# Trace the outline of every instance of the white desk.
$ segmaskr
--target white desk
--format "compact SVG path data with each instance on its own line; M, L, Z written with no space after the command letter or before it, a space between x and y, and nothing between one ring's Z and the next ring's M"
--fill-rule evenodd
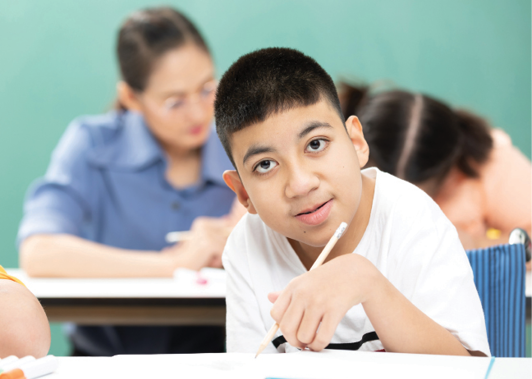
M211 280L206 286L172 279L153 278L149 279L76 279L54 278L30 278L21 269L7 269L7 272L23 281L39 300L45 309L50 321L55 322L75 322L79 324L92 325L112 324L117 325L225 325L225 285L221 282ZM532 272L526 272L526 285L527 309L529 309L532 295Z
M59 278L30 278L21 269L6 269L8 273L20 279L39 300L51 322L72 322L88 325L208 325L225 325L225 285L223 281L211 280L206 285L199 285L192 281L184 281L172 279L151 278L119 279L81 279Z
M305 352L287 354L261 355L255 361L252 354L205 354L187 355L117 356L109 358L101 357L95 358L61 357L59 367L55 374L42 378L51 379L74 378L179 378L244 378L249 379L273 376L315 378L353 378L357 377L386 378L476 379L484 379L491 358L438 356L409 354L327 351L319 353ZM532 358L496 358L488 379L529 379L532 372ZM242 370L247 365L248 371Z

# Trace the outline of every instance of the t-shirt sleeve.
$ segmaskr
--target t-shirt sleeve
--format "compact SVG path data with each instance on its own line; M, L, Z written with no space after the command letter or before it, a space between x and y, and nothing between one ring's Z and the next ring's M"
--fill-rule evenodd
M226 302L227 310L226 321L227 353L256 353L263 339L268 331L264 326L255 294L254 294L246 249L246 230L245 223L246 215L231 233L226 245L222 259L224 267L227 273ZM270 343L263 352L267 353L277 353L275 347Z
M44 177L34 182L28 191L24 204L24 215L19 228L17 239L17 246L25 239L34 234L47 234L66 233L82 237L83 224L91 217L91 210L94 206L95 193L92 189L94 182L91 177L91 169L87 157L92 144L90 132L80 122L74 121L67 129L53 153L51 161Z
M530 162L517 148L513 146L509 137L501 130L493 130L494 147L489 160L481 169L481 179L485 195L486 209L486 221L489 226L507 233L515 228L520 227L531 233L532 225L532 215L530 211L532 204L532 167Z
M396 228L395 240L391 246L399 246L393 255L389 279L414 305L434 321L446 329L459 340L468 351L480 351L490 356L483 310L474 282L472 270L455 228L435 203L426 196L421 208L409 217L409 221Z

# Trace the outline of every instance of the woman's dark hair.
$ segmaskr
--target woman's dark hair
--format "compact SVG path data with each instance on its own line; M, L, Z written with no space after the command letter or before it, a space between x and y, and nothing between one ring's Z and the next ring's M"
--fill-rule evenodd
M157 59L170 50L180 47L188 43L193 43L210 55L207 44L197 29L189 19L175 9L168 7L150 8L134 12L125 20L119 31L117 45L117 55L122 79L134 90L141 91L145 89L150 74Z
M487 160L493 144L488 123L480 117L463 110L454 110L444 103L426 95L397 90L368 95L367 88L358 88L342 83L343 93L342 97L344 114L346 118L350 115L357 115L362 123L364 134L370 149L369 166L373 166L413 183L418 184L430 179L443 180L453 166L457 166L467 177L478 177L478 166Z

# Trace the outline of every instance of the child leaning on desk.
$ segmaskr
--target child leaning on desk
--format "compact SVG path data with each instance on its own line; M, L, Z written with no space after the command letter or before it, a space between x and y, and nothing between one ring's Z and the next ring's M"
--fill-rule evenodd
M248 212L229 236L222 259L228 275L227 292L227 351L232 352L256 352L262 340L275 321L281 328L265 352L279 352L306 347L318 351L324 348L452 355L490 355L481 303L474 284L472 271L455 229L431 198L415 186L374 168L360 171L367 161L369 152L359 120L354 116L344 119L331 77L311 58L293 49L271 48L251 53L240 58L223 76L216 95L215 110L218 134L236 170L224 172L224 178ZM341 222L347 222L349 226L323 265L310 272L308 270Z
M51 339L49 326L47 317L42 307L39 302L35 297L24 285L20 280L6 273L2 266L0 266L0 359L12 355L22 357L30 355L37 358L45 356L49 350Z
M507 243L512 229L521 228L531 234L532 228L531 202L532 184L532 163L512 143L511 139L503 130L491 128L486 120L470 112L453 108L444 102L424 94L395 90L371 94L368 87L357 87L342 83L340 95L345 116L357 113L363 126L366 140L371 150L367 166L373 166L414 184L430 195L457 229L464 248L473 249Z

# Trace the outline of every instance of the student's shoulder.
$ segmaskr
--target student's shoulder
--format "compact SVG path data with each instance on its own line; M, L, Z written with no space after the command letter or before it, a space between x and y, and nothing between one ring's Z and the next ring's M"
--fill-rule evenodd
M376 203L378 216L386 218L392 217L405 226L420 221L425 218L438 218L444 216L439 207L430 196L416 186L406 181L389 174L381 171L377 171L376 176L376 180L375 195L377 199Z
M402 208L418 209L423 207L432 200L425 192L413 184L382 171L376 170L376 180L375 193L379 198L379 200L384 208L391 208L395 207Z
M149 132L145 130L144 122L141 115L129 112L111 111L105 114L80 116L72 121L67 128L53 154L61 160L83 161L94 167L106 167L119 162L119 158L127 161L130 156L122 157L123 153L130 148L134 149L136 155L141 156L147 149Z
M247 256L252 251L254 256L258 256L265 251L270 244L269 240L272 238L272 232L260 218L258 215L246 213L240 220L234 228L229 237L226 245L224 253L232 258L243 259Z
M121 132L123 115L119 112L115 111L111 111L107 113L95 115L84 115L76 118L69 124L64 137L82 140L91 146L96 146L107 143L117 138L117 135Z
M229 240L232 244L241 245L246 243L255 242L260 239L267 238L268 232L268 228L258 215L246 213L240 220L234 228L230 235Z

